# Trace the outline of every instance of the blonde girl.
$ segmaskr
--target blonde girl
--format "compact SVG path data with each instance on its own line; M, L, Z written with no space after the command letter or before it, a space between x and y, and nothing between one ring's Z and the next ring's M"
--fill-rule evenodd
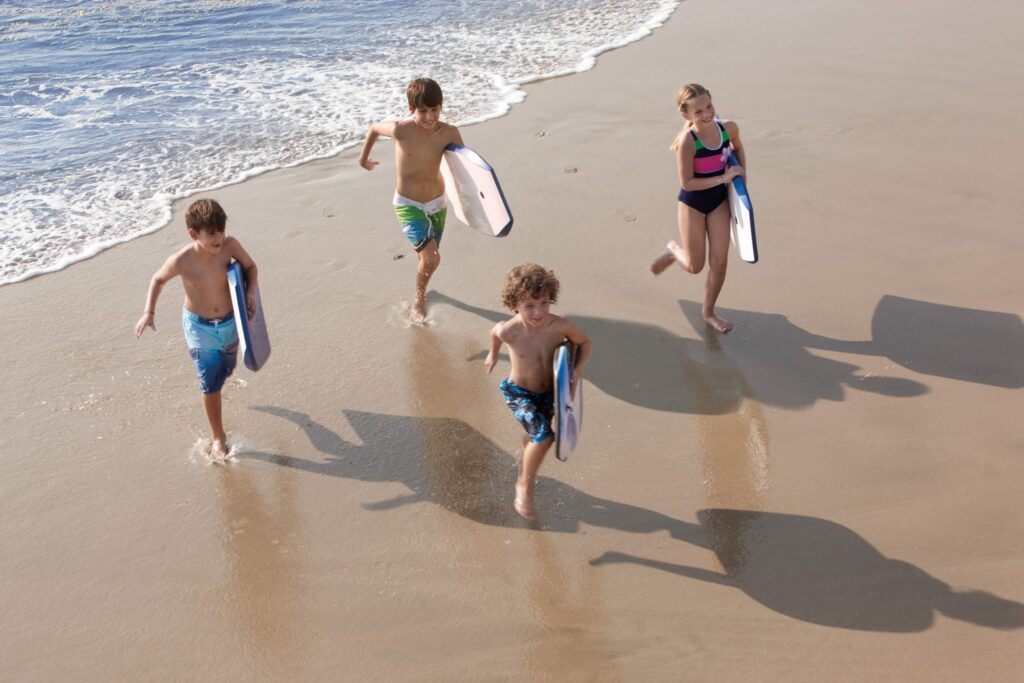
M686 124L671 146L676 153L681 188L679 193L678 216L681 244L674 241L668 242L666 251L651 264L650 270L657 276L675 262L690 274L699 274L707 261L708 271L702 313L705 322L719 332L728 333L734 325L716 314L715 307L726 275L730 236L730 213L727 190L728 184L734 177L744 175L745 156L737 124L733 121L717 119L709 90L695 83L683 86L677 93L677 106ZM728 166L729 151L735 152L739 166Z

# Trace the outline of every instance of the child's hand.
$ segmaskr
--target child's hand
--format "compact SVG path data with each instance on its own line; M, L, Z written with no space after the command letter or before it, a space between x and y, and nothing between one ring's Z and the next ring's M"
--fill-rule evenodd
M252 320L254 316L256 311L255 296L253 292L246 292L246 305L248 317L249 320Z
M574 369L572 375L571 379L570 394L570 400L574 400L577 387L578 384L581 379L581 369Z
M746 175L743 167L739 165L734 165L727 168L724 175L727 182L731 181L734 177Z
M155 315L152 313L146 312L139 320L136 324L134 329L136 338L140 337L146 327L152 328L154 332L156 331L155 324Z
M489 353L486 358L484 363L488 374L491 374L492 370L496 363L496 359L493 354Z
M366 158L368 159L360 159L359 162L364 169L368 171L372 171L380 163L377 161L372 159Z

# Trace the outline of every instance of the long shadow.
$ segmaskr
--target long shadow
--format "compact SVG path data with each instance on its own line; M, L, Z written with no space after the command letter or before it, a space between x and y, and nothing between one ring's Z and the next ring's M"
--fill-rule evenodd
M610 551L591 561L591 565L635 564L702 581L736 588L771 610L802 621L836 628L897 633L926 631L934 622L936 612L984 627L1005 630L1024 628L1024 605L981 591L957 591L910 563L885 557L860 535L842 525L819 518L788 514L727 509L707 509L697 512L700 524L686 534L714 552L725 573Z
M713 551L726 571L721 573L613 552L606 553L591 564L633 563L742 590L756 601L786 616L825 626L874 631L915 632L931 626L936 612L991 628L1012 629L1024 627L1024 605L980 591L958 592L909 563L886 558L855 532L831 521L798 515L712 508L698 512L699 525L639 507L593 496L563 483L541 476L538 486L541 524L549 532L576 533L582 524L634 533L668 532L672 538ZM347 410L342 412L360 442L350 442L306 414L274 406L254 406L258 410L298 424L325 459L316 461L269 453L242 453L239 457L257 459L308 472L368 482L396 482L405 485L409 493L367 504L366 509L384 511L411 504L433 504L478 523L501 527L523 527L523 521L512 511L510 498L516 471L513 457L463 421L450 418L420 418ZM423 471L430 471L429 485ZM494 459L505 466L494 467Z
M265 452L244 452L239 458L254 459L317 474L367 482L397 482L409 489L406 494L366 504L366 509L383 511L411 504L432 504L484 525L521 528L523 521L511 508L516 471L515 458L462 420L450 418L412 417L346 410L342 413L361 443L351 443L309 415L274 406L255 406L251 408L291 421L303 429L314 447L326 457L322 462ZM564 533L577 533L580 523L638 533L667 530L674 538L687 539L692 526L661 514L635 506L595 497L563 483L543 476L538 479L539 521L545 530Z
M701 316L701 303L693 301L678 300L683 314L696 332L709 338L719 338L722 346L727 346L734 363L740 366L750 389L762 403L796 409L809 407L820 400L841 401L848 389L865 391L895 397L914 397L928 392L927 386L913 380L867 374L858 376L859 366L812 354L810 348L834 348L823 346L827 338L812 334L792 323L784 315L721 308L722 315L736 323L736 329L725 338L708 329ZM862 345L856 348L862 352Z
M721 415L736 412L742 399L730 378L741 371L732 360L710 351L704 340L684 338L659 326L597 317L572 315L572 321L594 340L594 351L585 371L586 379L606 393L634 405L656 410L693 414ZM784 316L734 311L728 311L744 325L739 332L730 335L729 346L734 347L736 337L743 351L764 360L742 371L751 381L745 385L760 402L791 408L805 408L820 400L842 400L846 386L896 396L916 396L928 391L923 385L906 379L878 377L861 378L856 375L857 366L813 355L807 350L805 342L813 336L788 322ZM472 305L433 291L432 302L446 304L495 322L507 319L509 314ZM692 306L696 306L696 330L703 332L705 328L699 314L699 303L679 301L687 318L692 318ZM753 340L744 338L744 331L761 327L771 331Z
M737 406L737 396L732 392L716 393L714 382L708 382L703 341L683 338L668 330L654 325L596 317L572 315L572 320L596 343L586 369L586 379L607 393L631 404L654 410L693 414L707 411L718 415L733 412ZM494 322L508 320L508 313L475 306L438 292L431 292L432 299L435 303L444 303ZM703 391L699 398L694 391Z
M803 353L810 348L884 357L917 373L1011 389L1024 387L1024 321L1015 314L964 308L888 295L880 299L872 315L870 341L838 340L808 332L792 324L784 316L732 310L724 314L736 319L738 335L730 335L730 348L740 348L776 363L779 359L800 361ZM893 395L913 395L913 387L893 378L859 377L853 382L841 377L846 384ZM686 316L695 329L702 331L706 328L700 317L700 303L688 301L679 301ZM757 330L756 338L746 332L752 329Z

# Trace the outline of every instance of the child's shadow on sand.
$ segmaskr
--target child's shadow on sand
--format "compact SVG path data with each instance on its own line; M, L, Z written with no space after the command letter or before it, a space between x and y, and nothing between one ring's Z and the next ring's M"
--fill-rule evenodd
M916 373L1006 388L1024 388L1024 322L1014 314L963 308L887 295L880 299L871 318L871 341L845 341L811 333L791 323L784 315L721 309L724 316L737 323L736 331L729 335L727 345L763 402L786 406L810 405L816 396L837 401L843 397L842 385L892 396L914 396L928 391L924 385L910 380L867 374L855 375L856 367L809 353L813 349L883 357ZM692 327L700 333L710 334L700 316L701 305L697 302L681 300L679 304Z
M913 632L929 628L936 612L991 628L1008 629L1024 627L1024 606L980 591L957 592L913 565L885 557L851 529L820 518L736 510L704 510L697 525L639 507L593 496L563 483L541 476L541 524L545 530L561 533L578 533L582 524L633 533L667 532L673 538L714 552L725 569L725 574L611 552L595 560L591 564L634 563L743 590L753 599L783 615L816 624L862 630ZM406 486L410 493L366 505L367 509L383 511L409 504L430 503L478 523L501 527L523 527L523 522L512 510L511 500L516 471L514 458L461 419L412 417L344 410L344 415L362 445L350 442L305 414L274 406L254 406L256 410L291 421L304 430L313 446L326 457L322 462L268 453L241 453L240 457L257 459L318 474L369 482L397 482Z
M897 633L926 631L933 624L936 612L984 627L1005 630L1024 628L1024 605L981 591L958 591L910 563L886 557L851 529L824 519L790 514L723 509L706 509L698 512L699 525L685 524L685 540L713 551L725 573L613 552L608 552L592 561L591 565L634 564L741 590L767 608L798 620L829 627Z
M414 417L344 410L344 417L362 445L347 441L330 428L306 414L274 406L252 406L257 410L291 421L304 430L312 445L327 458L321 462L277 454L258 452L242 452L239 457L257 459L310 472L366 482L398 482L407 487L410 493L364 505L369 510L386 510L414 503L432 503L473 521L492 526L519 527L524 522L511 508L517 469L516 459L464 421L452 418ZM672 530L680 523L669 517L630 505L597 498L558 481L541 476L537 487L547 504L542 509L541 522L545 530L564 533L578 532L580 521L596 526L643 533L660 530Z
M924 394L928 388L917 382L895 377L859 377L855 365L813 355L807 349L817 337L792 324L782 315L723 310L723 315L734 318L743 326L725 338L708 331L700 316L700 304L688 301L679 301L684 314L699 335L708 335L706 340L688 339L654 325L573 314L570 318L596 343L584 377L603 391L633 405L657 410L694 414L729 414L735 412L743 398L750 394L762 403L794 408L808 407L818 400L842 400L846 387L892 396L909 397ZM508 319L508 314L474 306L437 292L431 292L431 303L445 303L495 322ZM759 360L745 368L721 351L725 346L741 348ZM759 330L756 341L745 338L746 329L768 329L763 335Z

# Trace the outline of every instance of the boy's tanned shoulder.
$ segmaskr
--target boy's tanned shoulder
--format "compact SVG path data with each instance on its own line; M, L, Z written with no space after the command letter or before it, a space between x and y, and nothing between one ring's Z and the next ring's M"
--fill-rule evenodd
M509 334L514 331L517 322L521 328L522 325L517 316L506 320L497 322L493 328L493 333L505 342L509 342Z
M182 246L168 257L167 263L179 266L183 265L196 258L193 245L191 242Z
M235 237L230 235L225 237L224 246L230 253L234 253L237 249L242 249L242 246L239 240Z

